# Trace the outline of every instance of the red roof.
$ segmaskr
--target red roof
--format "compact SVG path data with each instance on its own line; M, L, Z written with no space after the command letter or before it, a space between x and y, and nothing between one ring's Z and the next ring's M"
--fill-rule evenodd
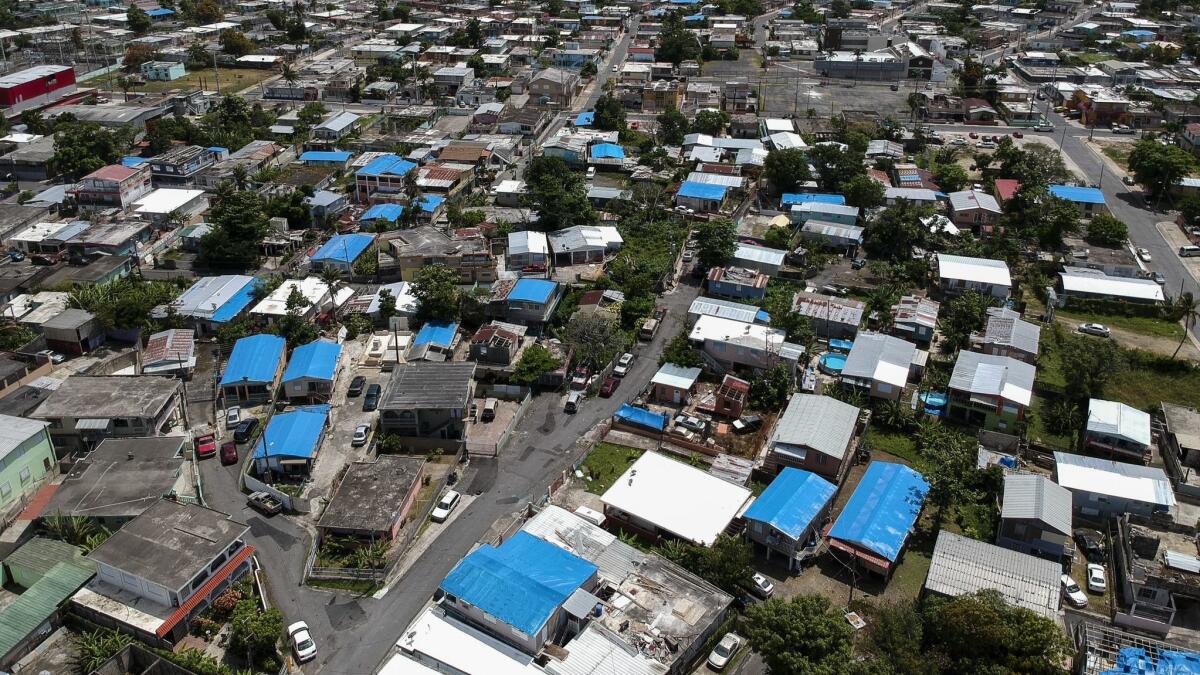
M159 627L156 631L157 637L163 637L168 633L195 608L198 604L209 596L216 587L222 582L243 562L256 550L252 545L246 545L225 563L219 571L215 574L202 586L169 617Z
M83 178L89 178L119 182L124 180L138 173L138 170L120 165L114 164L105 166L87 175Z
M1002 203L1014 197L1021 187L1019 181L1012 179L995 179L995 197Z

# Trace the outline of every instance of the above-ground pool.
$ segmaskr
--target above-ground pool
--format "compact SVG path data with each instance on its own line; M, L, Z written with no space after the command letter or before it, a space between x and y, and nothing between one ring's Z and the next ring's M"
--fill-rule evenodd
M947 402L947 397L945 393L939 392L925 392L920 395L923 405L925 413L935 415L942 415L945 410Z
M818 366L822 372L832 375L840 374L844 367L846 360L846 355L832 352L827 352L820 355L818 361Z

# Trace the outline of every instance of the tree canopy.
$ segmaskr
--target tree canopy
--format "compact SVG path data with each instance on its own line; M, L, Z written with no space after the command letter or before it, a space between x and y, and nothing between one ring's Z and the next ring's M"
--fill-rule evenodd
M213 228L201 241L201 257L212 268L245 270L256 266L260 255L260 246L269 228L263 197L250 190L236 190L226 183L217 193L214 207L209 211L208 221Z
M1189 173L1194 163L1194 159L1187 151L1173 145L1164 145L1156 140L1148 138L1138 141L1129 157L1129 167L1139 183L1145 185L1157 196L1164 195Z
M574 350L576 362L597 369L609 363L627 345L627 337L621 332L619 322L601 313L593 314L575 314L568 322L563 331L562 339Z
M676 108L672 106L657 116L658 132L659 140L666 145L682 145L689 128L687 118Z
M800 148L778 149L770 151L765 161L763 172L778 193L794 192L801 184L812 179L811 171L806 153Z
M696 35L685 27L682 17L681 12L672 12L665 15L662 20L662 26L658 34L656 44L656 59L678 65L683 61L697 59L701 52L701 46Z
M1107 213L1095 214L1086 227L1086 238L1088 242L1102 246L1119 246L1125 243L1128 236L1127 227L1122 221Z
M423 266L417 273L411 285L411 292L418 300L417 319L424 321L435 320L454 321L459 317L460 305L459 276L456 271L441 264Z
M737 229L733 222L726 218L718 218L701 223L697 228L698 257L701 264L705 267L721 266L728 262L736 251L737 247Z
M852 628L823 595L800 595L787 600L775 598L749 608L746 613L746 635L773 675L835 674L847 672L852 660Z
M593 125L596 129L604 131L621 131L627 129L625 108L611 95L606 93L597 100L594 111L594 118Z
M102 167L117 162L125 152L130 142L129 132L127 128L109 131L92 122L80 122L68 114L59 117L54 126L55 148L49 164L53 171L72 179L77 179Z
M570 169L560 158L541 156L531 161L525 175L529 191L528 200L539 215L537 227L544 231L551 231L573 226L595 223L595 215L587 196L587 190L583 177Z

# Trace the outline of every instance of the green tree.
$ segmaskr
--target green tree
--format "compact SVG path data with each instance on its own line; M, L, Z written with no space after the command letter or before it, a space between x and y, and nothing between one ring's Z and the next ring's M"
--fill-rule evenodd
M689 128L687 118L676 108L672 106L657 116L656 121L658 125L658 137L663 144L675 146L682 145Z
M68 120L64 114L55 125L55 140L54 153L50 160L50 167L54 172L75 180L108 164L116 163L125 152L129 142L129 131L125 129L110 131L104 129L95 123L74 121L73 117Z
M237 57L245 56L252 53L255 49L253 41L248 38L240 31L229 29L221 33L219 42L224 53Z
M817 595L800 595L787 600L775 598L749 608L746 613L746 635L773 675L817 675L845 673L852 660L852 629L839 612L834 611L828 598Z
M1105 387L1120 363L1120 352L1111 340L1079 335L1063 335L1057 349L1060 362L1060 369L1066 382L1065 389L1069 396L1078 400L1103 397Z
M1147 138L1138 142L1129 157L1129 167L1140 183L1150 188L1153 194L1160 198L1167 193L1189 173L1193 164L1193 158L1187 151L1173 145L1164 145L1153 139Z
M873 658L880 671L908 675L934 675L939 671L922 653L924 637L924 626L922 617L915 603L909 599L878 606L871 612L865 643L862 650Z
M556 157L539 156L531 161L525 175L529 193L528 202L540 215L536 226L543 231L552 231L576 225L587 225L595 222L595 214L587 197L587 188L581 175L571 171L563 161Z
M753 572L751 567L752 551L748 543L743 538L720 534L710 546L700 546L688 543L674 542L664 546L658 550L663 556L687 569L717 587L735 596L742 594Z
M94 673L111 658L133 642L132 637L126 634L111 630L101 628L94 631L81 633L73 639L73 645L77 654L75 664L80 673Z
M967 347L970 342L970 334L983 328L987 319L988 299L974 290L970 290L950 300L943 304L938 323L951 351Z
M704 360L691 346L686 332L680 332L666 344L659 360L660 365L666 363L672 363L685 367L704 367Z
M1185 226L1190 227L1200 227L1200 195L1194 194L1189 194L1181 200L1178 206Z
M757 410L772 411L777 411L783 408L792 393L792 378L786 366L779 364L761 373L752 379L748 397L751 407Z
M386 323L391 317L396 315L397 311L397 305L395 296L390 289L385 288L381 288L378 293L379 305L379 317Z
M729 124L731 120L729 114L724 111L705 109L696 113L691 130L696 133L718 136L723 134L725 129Z
M926 433L918 435L918 447L927 462L923 474L929 484L928 500L936 507L936 521L941 523L953 505L974 503L980 496L973 488L972 478L976 472L977 443L973 438L945 427L921 427Z
M438 320L453 321L458 319L460 308L459 276L455 270L444 265L436 264L422 267L418 272L411 285L411 292L418 300L417 318L422 321Z
M562 366L562 361L556 357L543 347L539 345L532 345L526 349L517 363L510 379L514 384L531 385L536 383L543 374L556 370Z
M851 8L849 4L846 0L833 0L830 6L832 16L836 18L849 18Z
M662 24L656 40L656 60L669 62L677 66L683 61L697 59L701 52L701 46L695 34L686 28L680 12L672 12L665 15L662 20Z
M581 77L588 78L594 77L599 72L595 62L590 60L581 65L580 72Z
M1200 300L1196 299L1191 292L1183 292L1175 302L1177 308L1181 317L1181 321L1185 329L1180 341L1172 355L1172 359L1176 358L1183 345L1187 340L1189 335L1200 319Z
M945 164L936 164L933 168L933 178L942 191L947 192L956 192L964 189L968 183L969 179L967 172L963 167L956 163L947 163Z
M811 172L805 152L797 147L788 149L777 149L770 151L765 161L763 171L775 190L780 193L793 192L803 183L812 179Z
M622 131L627 128L625 108L612 96L606 93L597 100L594 110L594 118L593 125L596 129L604 131Z
M268 658L273 658L276 653L276 647L284 632L283 616L278 609L272 608L261 610L254 599L247 598L238 602L234 608L231 619L230 644L232 649L247 654L250 659L256 661Z
M267 233L269 225L262 196L251 190L236 191L227 186L218 190L214 208L210 211L208 221L212 226L212 231L201 240L201 256L208 265L220 269L249 269L257 265L260 255L260 246Z
M702 266L707 267L721 266L728 262L736 251L737 247L737 229L733 222L726 218L718 218L701 223L697 229L698 258Z
M903 262L910 260L913 246L924 247L929 235L928 228L920 221L933 215L932 209L926 206L921 206L902 199L893 206L881 212L866 230L864 245L873 258Z
M628 341L621 329L618 321L603 314L577 314L571 317L564 329L562 339L573 349L574 357L580 364L597 369L611 362L620 351L624 349Z
M127 10L127 27L137 35L142 35L149 31L152 23L150 17L144 10L137 6L131 4Z
M843 191L847 205L864 209L873 209L884 204L886 193L884 186L876 180L865 174L860 174L853 177L843 185Z
M854 176L865 175L866 171L862 161L863 156L834 144L820 144L809 149L809 158L816 170L822 187L828 190L840 192L840 186L848 183Z
M1021 673L1032 675L1065 674L1063 664L1068 663L1073 651L1069 637L1056 623L1025 608L1011 606L996 590L987 590L950 599L928 598L922 612L927 650L941 672L982 674Z
M1094 245L1111 247L1123 245L1128 236L1127 227L1123 222L1113 216L1106 213L1102 213L1093 217L1088 224L1086 230L1086 240Z

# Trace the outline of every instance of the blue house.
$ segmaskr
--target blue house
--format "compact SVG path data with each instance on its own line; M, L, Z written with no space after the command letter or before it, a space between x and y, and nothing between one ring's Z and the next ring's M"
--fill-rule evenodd
M350 275L357 260L370 250L375 240L374 235L363 233L353 233L335 235L311 256L311 260L314 273L329 267L337 270L344 275Z
M369 222L377 220L384 220L394 225L403 216L404 210L404 206L399 204L387 203L380 203L372 206L359 217L359 223Z
M409 356L410 361L420 360L439 361L447 361L458 341L458 322L428 321L420 330L414 338Z
M339 343L320 339L294 349L281 381L285 397L293 401L302 400L309 403L326 402L330 400L339 365L339 361L342 348Z
M418 209L418 216L422 221L433 222L438 218L442 211L446 199L443 195L429 194L422 194L417 202Z
M327 167L339 169L344 169L352 156L352 153L347 151L306 151L300 155L299 159L308 166Z
M1077 206L1083 218L1089 218L1100 213L1108 213L1108 209L1103 192L1097 188L1062 185L1049 185L1048 190L1051 196L1069 201Z
M598 567L593 563L522 530L498 546L482 545L462 559L441 582L440 589L444 594L443 607L493 636L530 654L539 653L546 643L560 640L570 617L584 619L600 601L590 593L598 584Z
M532 278L523 278L514 283L502 284L494 288L494 294L484 311L487 316L507 322L529 327L531 334L539 334L553 314L562 296L563 285L554 281Z
M772 552L784 554L790 571L798 571L802 560L814 554L818 541L819 529L827 517L836 486L812 472L786 466L772 481L744 514L747 523L746 534L751 541L764 549L769 560Z
M902 464L872 461L843 510L828 533L829 551L845 564L857 563L866 569L888 578L898 561L919 515L930 486L920 473Z
M689 181L684 181L677 193L675 201L676 205L691 209L697 213L719 212L723 208L728 191L727 186Z
M257 441L252 455L257 473L261 476L269 470L274 473L289 475L308 475L317 457L328 419L329 404L302 407L291 412L274 414Z
M254 293L258 283L254 277L246 275L223 275L212 277L205 277L198 280L187 290L171 303L170 307L178 316L183 317L198 336L213 332L222 325L238 317L254 301Z
M141 64L140 71L143 77L151 81L171 81L183 77L186 73L186 69L183 63L166 61L152 61Z
M625 159L625 153L623 147L617 144L605 143L600 143L593 145L590 149L590 164L608 165L620 167Z
M220 382L221 392L226 406L262 404L272 397L284 366L284 353L286 344L284 338L269 334L257 334L240 339L235 343Z

